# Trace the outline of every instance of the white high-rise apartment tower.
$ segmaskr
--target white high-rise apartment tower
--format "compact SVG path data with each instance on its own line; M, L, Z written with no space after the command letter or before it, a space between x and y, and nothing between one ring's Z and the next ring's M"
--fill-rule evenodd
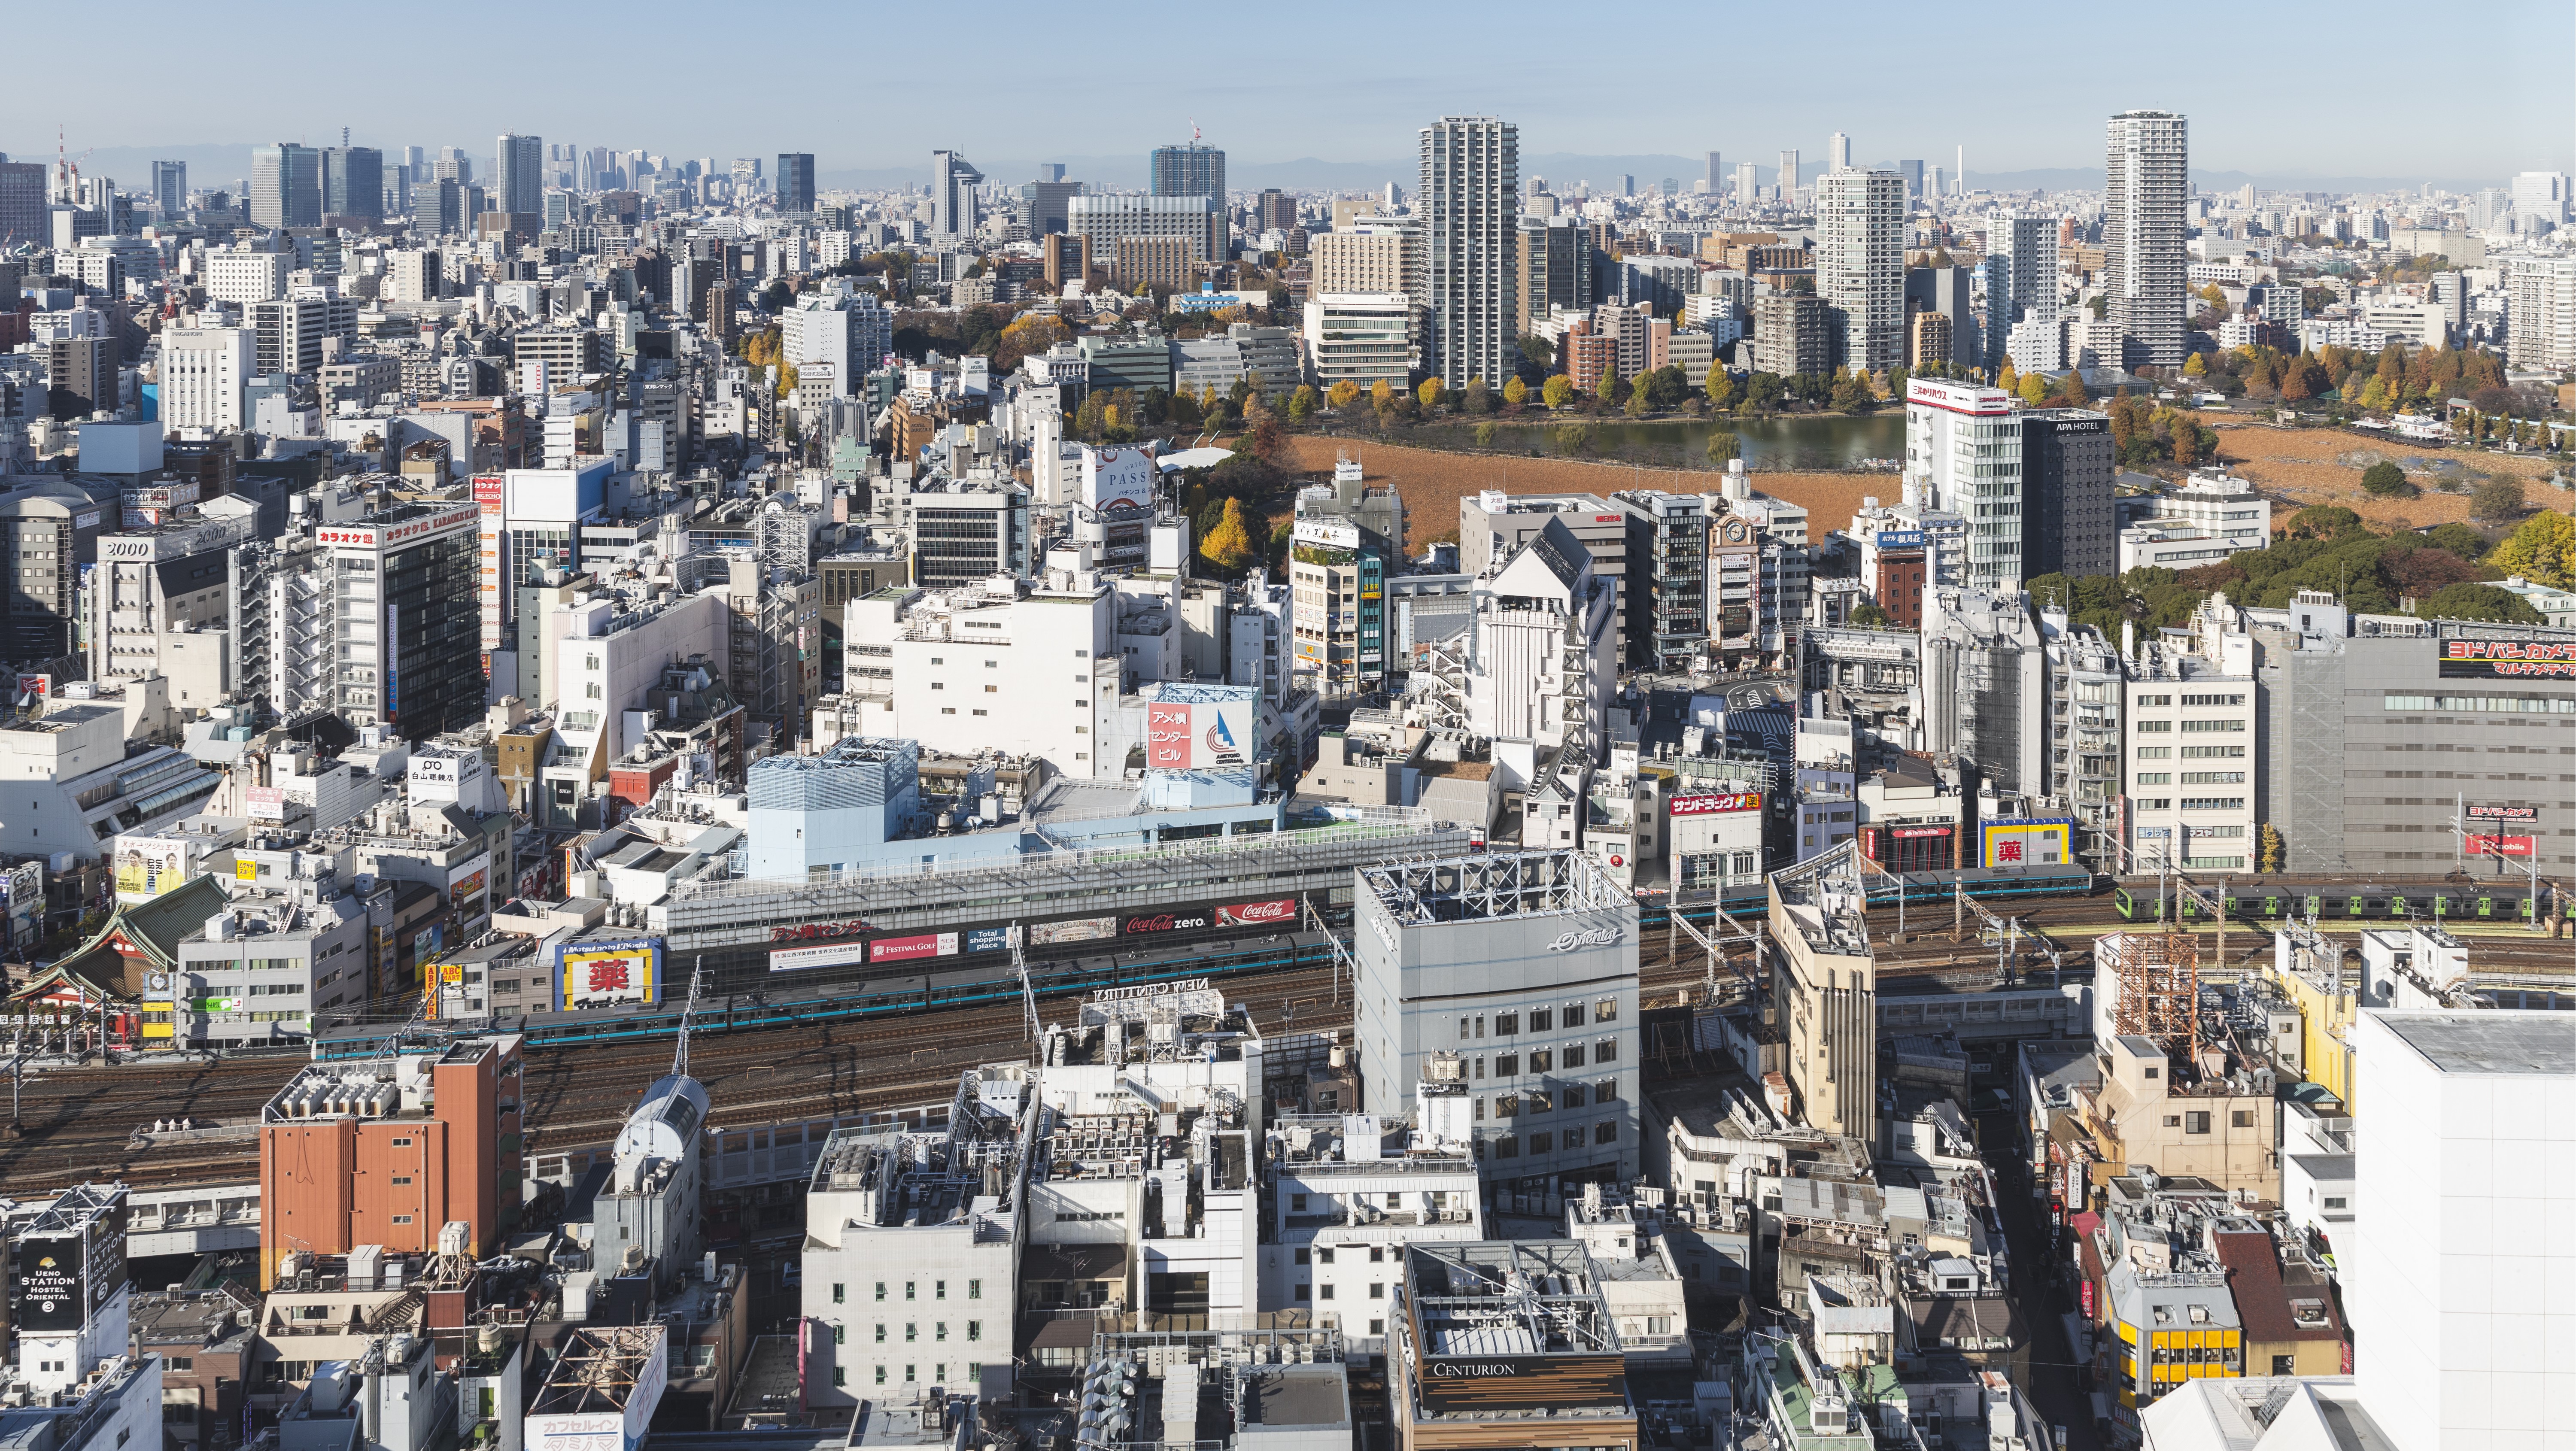
M1827 170L1845 170L1851 167L1851 142L1847 133L1836 132L1830 137L1827 158Z
M2508 361L2516 367L2552 371L2576 368L2576 256L2544 255L2514 257L2508 277L2509 309Z
M2023 582L2022 422L2010 397L1999 389L1917 377L1909 381L1907 393L1907 445L1904 479L1925 489L1930 503L1969 520L1964 580L1972 588L1994 591L2018 590Z
M1419 215L1427 325L1426 366L1453 391L1480 377L1490 385L1512 375L1507 359L1515 344L1518 189L1516 125L1491 117L1444 117L1420 130Z
M1815 186L1817 225L1816 288L1830 315L1836 364L1873 372L1904 363L1904 181L1896 172L1845 168L1823 172Z
M2108 123L2103 276L2109 297L2107 318L2122 343L2122 367L2178 368L2184 361L2187 318L2185 216L2189 190L2187 120L2167 111L2139 110L2116 114Z
M1735 182L1734 199L1739 205L1752 206L1758 201L1758 169L1754 163L1747 161L1738 163L1735 168Z
M2006 213L1991 220L1988 229L1988 353L2007 352L2018 372L2057 372L2065 366L2060 324L2058 217Z
M1780 151L1777 180L1778 198L1785 205L1794 205L1799 188L1799 173L1800 167L1799 152L1793 149Z

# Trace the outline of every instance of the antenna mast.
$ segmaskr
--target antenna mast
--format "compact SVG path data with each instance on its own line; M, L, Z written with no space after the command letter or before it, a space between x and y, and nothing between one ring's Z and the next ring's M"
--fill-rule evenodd
M695 959L688 993L678 1031L672 1073L673 1077L687 1077L689 1072L689 1042L694 1010L700 999L703 976L703 956Z

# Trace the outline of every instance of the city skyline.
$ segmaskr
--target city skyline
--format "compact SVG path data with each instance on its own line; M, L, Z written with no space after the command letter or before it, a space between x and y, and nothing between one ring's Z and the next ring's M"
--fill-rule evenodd
M763 64L693 78L700 106L643 90L531 89L505 67L456 65L440 88L420 96L369 84L364 69L326 70L292 91L253 90L226 101L221 142L209 142L179 67L203 60L166 60L168 85L147 71L104 116L72 72L26 75L0 106L0 150L21 161L51 158L57 125L70 119L70 150L337 143L343 125L360 146L457 145L483 156L503 130L681 155L758 156L812 150L820 175L911 167L936 146L999 158L1031 153L1030 140L1074 141L1087 157L1134 156L1188 139L1193 123L1239 167L1316 159L1327 165L1404 165L1425 115L1494 113L1521 127L1525 156L1657 153L1766 157L1788 146L1821 157L1830 134L1847 133L1858 165L1967 152L1969 173L2099 168L2099 116L2133 108L2169 109L2193 116L2202 159L2213 173L2454 181L2576 164L2564 74L2576 17L2533 0L2494 11L2496 29L2528 40L2497 50L2476 120L2434 125L2406 107L2337 114L2329 125L2223 67L2194 65L2165 49L2122 43L2126 21L2070 14L2033 33L1980 38L1974 54L1929 12L1870 4L1837 32L1839 74L1892 76L1946 53L1998 79L1994 97L1926 114L1910 86L1815 87L1796 65L1754 65L1727 79L1723 109L1684 91L1623 90L1614 108L1568 78L1552 51L1528 52L1508 23L1464 32L1440 17L1369 11L1367 21L1382 43L1350 52L1332 24L1286 28L1261 40L1273 63L1260 75L1183 71L1151 86L1107 88L1085 100L1085 124L1070 135L1045 109L1043 86L996 86L992 104L958 110L946 80L883 78L865 124L799 117L769 102L825 82L870 18L818 11L797 22L810 41L763 52ZM2321 73L2365 73L2385 44L2372 12L2405 18L2393 4L2337 9L2338 26L2302 29L2303 57ZM557 29L606 69L652 60L651 6L628 40L582 28L574 17L513 10L510 22L541 53ZM1113 38L1073 33L1050 39L1047 76L1129 61L1132 31ZM400 46L429 60L470 49L422 42L390 16L347 17L347 44Z

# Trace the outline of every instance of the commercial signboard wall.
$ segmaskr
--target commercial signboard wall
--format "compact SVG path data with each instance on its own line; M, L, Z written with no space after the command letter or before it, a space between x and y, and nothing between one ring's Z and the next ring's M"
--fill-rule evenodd
M1085 945L1215 930L1294 929L1301 909L1297 898L1280 897L1243 902L1193 903L1137 912L1095 914L1019 925L1023 943L1032 956L1078 956L1096 950ZM810 946L774 948L769 954L770 972L806 971L837 967L921 962L1007 953L1013 924L995 923L936 932L899 932L846 938ZM845 924L855 933L865 933L865 923Z
M1152 701L1147 704L1147 766L1157 769L1227 769L1249 767L1254 763L1254 705L1250 699L1238 700L1187 702Z
M2439 675L2443 678L2535 678L2576 679L2576 643L2561 641L2467 637L2439 641Z
M2057 865L2072 861L2071 844L2074 821L2070 818L2000 818L1980 824L1981 865L1987 868Z
M2471 856L2496 857L2531 857L2535 849L2535 838L2528 835L2507 835L2475 834L2465 837L2465 849Z
M1454 1416L1566 1407L1625 1408L1630 1404L1624 1377L1624 1358L1617 1355L1550 1355L1530 1356L1423 1357L1420 1362L1420 1396L1426 1408Z
M129 1211L118 1189L116 1202L91 1216L73 1233L22 1237L18 1243L13 1318L21 1333L76 1333L127 1283L126 1226Z
M1758 812L1762 806L1762 797L1760 792L1677 795L1670 803L1669 815L1675 818L1741 812Z
M559 1010L617 1005L656 1006L662 993L662 939L650 937L618 941L586 940L558 944L553 972L555 1009Z
M198 844L184 839L131 836L118 836L114 848L115 893L122 902L140 902L182 886L196 875Z

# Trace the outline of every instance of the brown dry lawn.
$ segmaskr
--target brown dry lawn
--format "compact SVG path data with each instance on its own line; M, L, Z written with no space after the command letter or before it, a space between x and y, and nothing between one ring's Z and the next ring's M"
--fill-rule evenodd
M1290 435L1284 465L1300 475L1329 475L1341 451L1357 455L1369 483L1394 487L1405 500L1413 541L1455 538L1460 500L1488 488L1514 493L1590 493L1605 496L1616 490L1644 487L1680 493L1716 493L1722 477L1714 471L1653 469L1578 460L1474 455L1307 435ZM1760 472L1752 475L1755 490L1808 509L1810 538L1845 528L1866 495L1894 503L1900 486L1895 474Z
M2219 432L2220 461L2275 501L2274 522L2278 529L2300 508L2317 505L2348 506L2377 528L2425 527L2446 522L2469 522L2469 494L2434 492L2437 475L2416 469L2414 461L2447 460L2461 465L2472 487L2478 474L2522 477L2534 507L2560 506L2566 496L2541 484L2557 467L2541 456L2409 446L2405 441L2330 429L2298 429L2210 419ZM2381 498L2364 493L2359 476L2374 456L2397 461L2424 492L2416 498Z

